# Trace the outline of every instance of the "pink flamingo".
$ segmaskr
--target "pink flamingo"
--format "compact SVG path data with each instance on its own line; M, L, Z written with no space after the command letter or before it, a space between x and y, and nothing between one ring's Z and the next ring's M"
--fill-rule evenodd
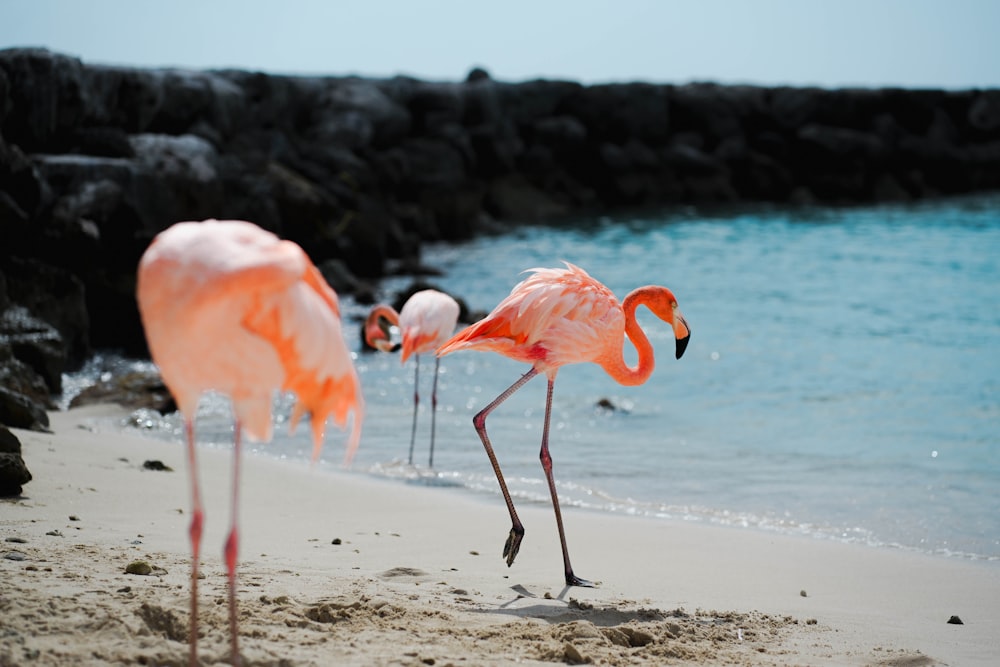
M359 442L363 402L358 379L342 334L338 298L300 247L248 222L210 220L175 224L157 236L141 258L138 270L137 298L150 352L184 417L192 496L192 518L189 531L192 547L189 664L197 664L197 591L200 545L204 516L196 464L194 425L200 394L213 389L231 397L234 416L234 467L230 532L223 551L228 574L232 665L240 664L236 602L236 571L238 551L238 501L241 430L253 440L268 441L272 434L272 395L275 390L295 391L299 399L291 418L292 429L306 411L311 415L314 461L320 454L325 423L330 415L342 428L353 413L345 461L349 463Z
M375 306L367 317L364 328L366 342L376 349L387 352L395 351L399 346L394 346L382 324L382 319L400 328L402 339L401 363L405 363L412 354L415 359L414 390L414 403L409 454L409 464L413 464L413 457L419 399L419 355L434 351L454 333L460 310L459 304L452 297L437 290L429 289L416 292L407 300L399 313L389 305L381 304ZM435 432L435 420L437 405L437 385L440 360L436 356L431 399L431 431L429 467L433 467Z
M546 374L548 382L540 456L552 499L561 544L566 584L570 586L593 586L592 582L576 577L571 567L556 488L554 482L548 440L554 381L560 367L566 364L592 362L601 366L614 379L622 385L640 385L650 377L654 367L653 348L634 317L638 306L645 305L658 317L672 326L676 340L676 358L681 358L689 341L690 331L672 292L663 286L642 286L629 293L621 305L610 290L578 267L566 262L566 268L530 269L532 275L514 287L510 294L484 319L458 333L438 349L438 357L463 349L494 351L533 367L475 416L473 421L496 475L512 521L512 527L502 553L510 567L518 553L524 532L486 431L486 416L538 373ZM638 351L638 364L628 367L623 358L623 343L626 335Z

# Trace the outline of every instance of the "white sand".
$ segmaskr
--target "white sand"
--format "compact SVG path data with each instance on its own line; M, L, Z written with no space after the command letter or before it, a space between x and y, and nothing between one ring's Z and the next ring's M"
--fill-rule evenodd
M446 489L419 487L246 455L244 459L240 579L241 650L246 665L484 665L590 662L609 665L661 664L832 665L1000 665L1000 563L973 562L747 530L565 510L564 517L576 574L602 582L598 589L564 588L555 523L550 508L524 504L519 510L527 531L518 559L509 570L500 555L510 522L501 498L479 499ZM0 559L0 665L187 664L189 482L183 446L99 429L97 418L125 413L107 406L51 414L53 435L16 430L33 476L22 498L0 502L0 539L21 538L27 542L2 542L0 554L20 553L24 560ZM207 514L201 589L201 656L205 665L228 661L226 581L221 552L229 522L230 451L200 450ZM139 558L167 572L151 576L125 575L125 566ZM142 470L146 459L160 459L175 472ZM946 623L955 614L964 625Z

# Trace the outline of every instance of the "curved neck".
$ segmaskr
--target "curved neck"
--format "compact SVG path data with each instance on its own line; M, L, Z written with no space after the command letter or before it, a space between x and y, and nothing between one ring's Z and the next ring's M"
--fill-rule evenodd
M395 309L386 304L379 304L374 306L368 316L368 321L376 320L381 317L389 321L392 326L398 326L399 315Z
M622 304L625 320L625 334L635 347L638 354L638 361L636 366L628 366L625 362L620 347L600 364L618 383L628 386L643 384L653 372L655 364L653 348L645 334L636 321L635 314L638 307L651 299L652 295L649 287L643 287L632 291L625 298Z
M397 311L390 306L383 304L379 304L374 307L367 317L365 322L364 329L365 340L369 346L387 351L390 346L389 337L387 331L382 328L380 320L384 319L389 322L389 326L398 326L399 318Z

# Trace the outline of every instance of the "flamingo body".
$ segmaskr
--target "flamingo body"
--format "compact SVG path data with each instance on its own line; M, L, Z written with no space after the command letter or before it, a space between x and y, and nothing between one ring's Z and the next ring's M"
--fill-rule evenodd
M192 481L193 515L191 529L193 557L192 577L191 662L196 663L198 554L203 515L195 461L194 422L200 397L205 391L217 391L230 396L236 424L232 527L225 554L230 576L230 611L234 665L239 662L234 597L237 544L238 465L241 430L254 440L268 441L272 436L272 400L275 390L294 391L299 398L292 416L293 427L306 411L311 415L314 460L321 451L325 421L330 417L342 427L353 417L345 460L349 462L359 444L363 403L359 382L343 338L337 297L299 246L245 221L210 221L177 223L157 236L141 258L137 278L137 300L150 351L185 420Z
M532 274L513 288L510 294L483 319L458 333L438 348L439 357L464 349L492 351L531 365L531 369L475 416L474 423L495 472L512 520L512 527L503 552L509 567L516 556L524 533L486 430L486 418L491 412L535 375L546 374L548 382L540 459L550 488L563 554L566 585L593 585L574 574L570 562L552 469L548 438L553 388L558 369L563 365L584 362L595 362L622 385L637 385L646 381L654 369L653 348L634 317L638 305L644 305L673 328L676 341L676 358L681 357L688 343L690 331L672 292L664 287L652 285L632 290L621 304L610 290L577 266L565 262L565 268L538 268L528 270ZM626 336L636 348L639 360L634 367L624 363L622 351Z
M386 330L380 325L383 319L401 330L401 363L405 363L411 355L415 358L414 407L409 459L412 465L419 400L419 355L434 351L454 333L460 311L459 305L452 297L437 290L427 289L413 293L398 313L390 306L381 303L373 308L366 320L364 331L367 343L371 346L382 351L390 352L395 350ZM429 466L433 468L433 459L438 370L439 359L435 359L435 367L432 394L432 418Z
M530 364L540 373L553 376L561 365L599 360L617 340L619 357L625 318L621 307L613 292L578 267L569 264L566 269L550 268L531 269L532 275L517 285L505 299L485 318L454 336L439 349L440 357L463 348L497 352L515 360Z

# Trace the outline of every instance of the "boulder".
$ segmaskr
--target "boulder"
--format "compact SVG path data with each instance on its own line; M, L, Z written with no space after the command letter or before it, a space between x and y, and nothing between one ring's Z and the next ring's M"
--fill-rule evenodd
M22 448L20 441L6 426L0 424L0 497L15 497L21 495L23 485L31 481L32 476L26 466L21 454Z

